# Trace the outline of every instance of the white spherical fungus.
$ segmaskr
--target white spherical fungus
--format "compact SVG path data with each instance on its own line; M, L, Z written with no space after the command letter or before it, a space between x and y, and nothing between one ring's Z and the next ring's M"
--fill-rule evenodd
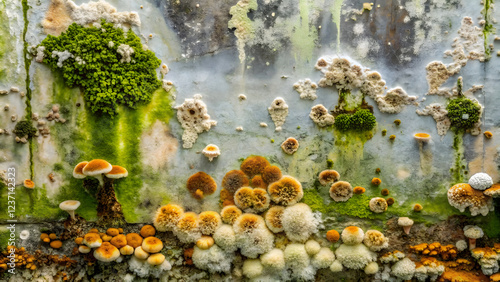
M412 279L413 275L414 275L416 266L415 263L408 258L405 258L393 264L391 273L398 278L404 280L408 280Z
M285 267L285 261L284 252L280 249L275 248L268 252L262 255L261 255L260 259L263 266L270 269L274 271L280 271L284 269Z
M305 244L306 252L311 256L315 255L319 252L321 248L320 244L316 241L312 239L309 239Z
M375 274L379 271L379 267L377 263L378 262L371 262L365 267L364 271L367 275L371 275Z
M335 272L333 273L338 272L339 272L343 271L343 267L342 263L338 260L335 260L330 266L330 271Z
M307 267L310 263L309 255L307 253L303 244L292 243L292 244L287 245L284 252L285 260L287 267L291 269L302 268L303 268Z
M283 228L288 238L293 241L301 242L305 242L312 234L317 232L319 222L315 217L310 207L306 204L302 203L299 203L292 206L287 207L283 213L282 218L282 222Z
M364 237L364 233L362 229L358 227L354 226L348 226L342 231L341 236L343 243L347 245L355 245L359 244L363 241Z
M363 269L369 262L376 261L377 257L376 253L372 252L363 244L351 245L342 244L335 252L338 261L342 263L346 268L355 269Z
M216 245L213 245L211 248L204 250L194 246L194 252L193 250L192 260L195 266L200 269L209 271L211 273L220 272L229 273L231 269L231 264L233 260L234 256L234 252L226 252Z
M484 173L477 173L473 175L469 178L468 184L473 188L479 190L485 190L489 188L493 185L493 181L491 177L488 174Z
M213 236L213 238L216 244L224 250L228 252L232 252L237 250L236 242L236 236L232 226L231 225L223 224L216 230Z
M263 265L262 265L260 260L258 259L248 259L243 262L243 264L242 271L245 276L250 279L255 278L259 276L263 273Z
M324 247L320 249L320 250L317 254L312 257L311 263L314 267L318 269L327 268L334 262L335 258L333 251L326 247Z

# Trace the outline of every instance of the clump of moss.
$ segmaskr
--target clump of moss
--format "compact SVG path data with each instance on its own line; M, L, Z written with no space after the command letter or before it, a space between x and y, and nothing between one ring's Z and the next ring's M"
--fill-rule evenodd
M161 62L152 51L143 49L140 38L131 30L126 33L120 28L115 28L114 25L103 20L100 27L84 27L74 23L68 27L67 31L58 36L48 35L39 46L45 47L43 63L47 64L52 70L61 70L66 84L71 87L79 86L83 88L85 100L93 112L100 112L112 115L116 113L117 105L122 104L134 108L139 104L150 102L154 91L160 87L161 83L157 78L155 69L159 67ZM122 49L127 49L128 55L124 53Z
M396 139L396 135L390 135L389 138L389 140L394 141Z
M481 111L481 107L478 103L473 101L463 96L457 98L450 101L445 109L449 112L447 115L450 120L452 129L456 131L465 130L473 128L475 123L479 121Z
M381 132L382 136L386 136L387 132L386 128L385 130L384 128Z
M329 159L327 161L327 168L331 169L331 167L332 169L334 164L333 160Z
M395 121L394 119L394 123L397 127L398 126L401 124L401 120L397 119Z
M21 137L28 136L28 138L32 138L36 134L37 130L32 124L30 121L28 121L24 120L17 123L14 129L14 132L16 136Z
M356 111L353 115L347 114L339 114L335 119L335 126L338 130L343 131L351 130L358 131L367 131L371 130L375 127L376 123L376 118L369 110L363 109Z

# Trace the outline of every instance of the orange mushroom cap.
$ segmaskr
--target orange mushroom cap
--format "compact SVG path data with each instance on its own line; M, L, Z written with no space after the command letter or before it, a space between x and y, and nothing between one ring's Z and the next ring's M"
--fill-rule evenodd
M112 165L108 162L104 160L100 159L95 159L86 164L82 171L84 175L90 176L94 176L107 173L111 171L112 169Z
M85 161L78 163L75 167L73 173L73 177L78 179L82 179L86 177L86 176L83 172L83 168L89 163L86 161Z

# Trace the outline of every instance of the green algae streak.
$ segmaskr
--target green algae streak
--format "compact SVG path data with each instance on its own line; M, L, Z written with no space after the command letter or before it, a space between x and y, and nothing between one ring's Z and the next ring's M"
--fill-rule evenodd
M232 17L228 24L228 28L231 29L235 28L236 29L234 33L237 38L237 47L238 47L240 63L244 63L246 57L244 48L247 41L248 41L254 37L255 28L254 29L252 20L247 15L251 10L255 10L259 7L256 0L249 0L247 1L240 1L235 5L231 7L229 12Z
M309 61L312 59L313 51L315 47L318 36L318 32L315 26L310 24L309 19L309 9L313 7L313 0L299 0L299 15L300 15L298 23L295 24L291 35L291 41L293 45L293 51L296 61L300 62Z
M337 47L336 45L337 51L338 52L340 52L340 28L341 12L343 1L344 0L334 0L334 3L331 9L332 17L332 22L336 24L337 30L337 37L336 42L337 40Z

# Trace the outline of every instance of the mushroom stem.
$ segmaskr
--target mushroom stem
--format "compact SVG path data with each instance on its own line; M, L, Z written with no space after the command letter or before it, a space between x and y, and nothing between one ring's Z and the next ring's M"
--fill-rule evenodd
M469 250L472 250L476 248L476 239L472 238L469 238Z
M413 226L411 225L407 226L403 226L403 227L405 234L409 235L411 227Z
M99 184L102 188L103 184L104 186L103 175L101 174L93 176L98 180L99 180Z
M75 213L72 209L71 211L67 211L70 215L73 221L74 219L75 221Z

